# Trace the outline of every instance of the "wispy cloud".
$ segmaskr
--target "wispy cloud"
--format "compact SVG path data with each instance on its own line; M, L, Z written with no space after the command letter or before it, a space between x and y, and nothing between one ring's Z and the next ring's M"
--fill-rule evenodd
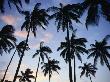
M16 36L22 38L26 38L27 34L27 32L25 31L17 31L13 34Z
M5 23L11 25L15 25L17 22L18 17L17 17L10 15L4 15L0 17L1 20Z
M52 40L53 36L53 34L52 34L48 32L49 33L44 33L43 38L42 36L41 41L43 41L47 43L48 43Z
M30 48L37 49L35 48L39 48L41 40L42 41L45 43L48 43L52 40L53 36L54 35L48 32L45 33L41 34L43 36L37 36L37 40L38 39L40 40L33 42L34 43L30 44ZM39 35L40 35L40 34L39 33ZM35 42L36 42L36 43L35 44Z
M15 31L14 35L20 38L26 38L27 36L27 32L25 31ZM31 38L33 36L34 37L32 33L29 34L32 35Z

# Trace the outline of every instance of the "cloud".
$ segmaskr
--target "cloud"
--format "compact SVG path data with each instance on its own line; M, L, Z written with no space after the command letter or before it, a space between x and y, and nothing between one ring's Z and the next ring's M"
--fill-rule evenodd
M5 23L11 25L15 25L17 21L18 17L15 17L11 15L3 15L5 16L1 16L0 19Z
M15 31L14 35L20 38L26 38L27 36L27 32L25 31ZM30 36L32 37L33 37L35 36L31 36L32 35L34 34L30 33Z
M52 34L48 32L49 33L44 33L44 35L42 39L41 37L41 41L43 41L47 43L51 42L50 41L53 37L53 35Z
M15 31L14 35L21 38L26 38L27 36L27 32L25 31Z

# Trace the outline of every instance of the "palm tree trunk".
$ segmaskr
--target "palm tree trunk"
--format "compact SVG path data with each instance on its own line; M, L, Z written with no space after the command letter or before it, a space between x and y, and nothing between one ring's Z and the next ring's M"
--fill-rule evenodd
M69 61L69 76L70 82L73 82L72 77L72 69L71 62L71 58Z
M75 66L76 68L75 61L75 55L74 57L74 82L76 82L76 71Z
M4 75L2 80L0 81L3 82L4 82L8 69L11 63L16 52L16 50L15 50L11 58L7 67Z
M16 72L14 77L13 82L15 82L17 78L18 73L20 68L21 63L24 56L25 49L24 47L22 54L20 58ZM29 36L30 30L29 28L26 40L26 43L25 48L28 42L28 41Z
M69 58L69 79L70 79L70 82L73 82L73 80L72 80L72 66L71 66L71 59ZM68 55L70 55L70 41L69 41L69 28L67 27L67 41L68 41L69 53ZM70 56L69 56L70 57Z
M39 59L37 69L36 73L35 82L36 82L38 71L40 60L40 56Z
M89 75L90 81L92 82L92 80L90 74Z
M50 82L50 69L49 71L49 82Z

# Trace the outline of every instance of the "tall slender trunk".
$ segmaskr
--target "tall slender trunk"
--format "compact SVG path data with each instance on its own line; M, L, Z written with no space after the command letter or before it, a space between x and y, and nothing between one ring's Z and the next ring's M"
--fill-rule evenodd
M75 54L74 56L74 82L76 82L76 71L75 66L76 68L75 61Z
M15 82L17 78L18 73L21 65L22 60L24 56L25 49L28 42L29 35L30 31L30 30L29 28L26 40L26 44L24 50L23 48L23 52L21 56L20 57L20 58L16 72L14 77L13 82Z
M90 74L89 75L90 81L92 82L92 80Z
M50 82L50 69L49 71L49 82Z
M40 60L40 56L39 59L38 64L36 72L35 82L36 82L38 72Z
M70 82L73 82L72 77L72 68L71 63L71 59L69 57L69 76ZM67 38L69 50L69 54L67 55L70 55L70 47L69 34L69 28L67 26Z
M3 82L4 82L8 69L11 63L16 52L16 50L15 50L11 58L7 67L4 75L2 80L0 81Z

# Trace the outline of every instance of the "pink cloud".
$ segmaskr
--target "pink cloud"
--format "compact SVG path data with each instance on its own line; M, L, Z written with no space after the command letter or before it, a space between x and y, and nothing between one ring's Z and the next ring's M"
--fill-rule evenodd
M47 43L53 38L53 35L50 33L45 33L43 37L42 39L41 37L41 41L43 41Z
M15 31L14 35L20 38L26 38L27 36L27 31ZM30 33L30 37L33 38L34 37L33 33Z
M11 15L3 15L5 16L1 16L0 19L5 23L11 25L15 25L18 18Z
M27 32L25 31L16 31L14 34L14 35L22 38L26 38L27 34Z

